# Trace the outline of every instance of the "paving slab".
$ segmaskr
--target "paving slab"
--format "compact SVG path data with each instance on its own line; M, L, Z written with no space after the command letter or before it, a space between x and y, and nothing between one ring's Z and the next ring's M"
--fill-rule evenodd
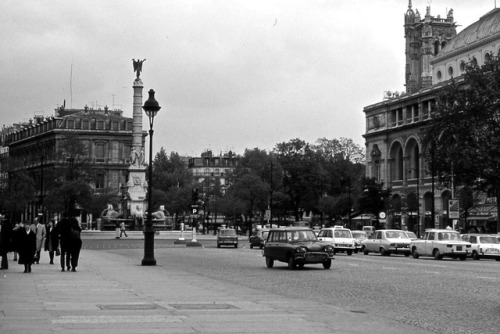
M116 251L96 250L82 250L78 272L61 272L58 265L41 264L32 266L32 273L23 273L23 267L10 260L8 270L0 271L0 333L19 334L67 333L71 334L88 333L124 334L133 333L197 333L370 333L375 334L430 333L421 329L389 320L375 318L369 315L352 313L337 307L318 302L288 298L275 294L264 294L253 289L231 285L227 283L188 273L179 269L160 266L140 266L141 250L132 249ZM169 251L158 249L157 254Z

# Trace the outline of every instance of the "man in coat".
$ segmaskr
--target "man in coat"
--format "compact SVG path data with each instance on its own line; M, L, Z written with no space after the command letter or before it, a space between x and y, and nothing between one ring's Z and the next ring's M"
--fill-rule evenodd
M46 237L46 229L45 225L41 223L41 217L37 217L36 219L35 217L35 224L36 244L36 249L35 264L39 264L40 257L42 246L44 246Z

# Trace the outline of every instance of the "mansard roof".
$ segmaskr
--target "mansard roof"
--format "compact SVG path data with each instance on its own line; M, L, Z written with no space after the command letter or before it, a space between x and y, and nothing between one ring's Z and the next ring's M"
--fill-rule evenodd
M444 47L432 63L435 63L447 58L474 48L487 43L500 37L500 8L495 8L480 18L480 19L464 29Z

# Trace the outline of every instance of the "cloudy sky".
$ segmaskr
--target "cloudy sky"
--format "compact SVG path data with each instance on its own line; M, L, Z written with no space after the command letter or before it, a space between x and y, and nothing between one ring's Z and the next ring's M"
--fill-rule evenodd
M162 108L155 120L154 151L161 147L181 154L196 155L209 148L216 152L232 150L240 154L247 148L271 149L278 143L297 138L313 143L319 138L351 138L362 146L365 121L362 107L381 101L385 90L403 91L405 66L403 16L408 7L408 0L95 0L0 0L0 44L1 48L0 85L0 126L28 120L36 114L53 115L54 109L66 100L66 107L120 107L126 116L132 117L134 71L131 58L146 59L143 65L144 101L149 89L153 89ZM452 7L459 32L495 7L495 0L412 0L413 7L425 16L425 7L431 4L431 15L444 17ZM144 115L143 130L148 126Z

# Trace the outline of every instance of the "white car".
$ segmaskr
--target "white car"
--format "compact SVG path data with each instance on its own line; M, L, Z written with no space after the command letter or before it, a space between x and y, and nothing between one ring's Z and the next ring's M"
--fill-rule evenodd
M431 256L440 261L444 256L456 259L465 260L467 256L471 254L471 243L462 240L460 234L456 231L448 229L427 229L424 233L421 239L413 240L410 246L412 254L414 258L419 258L419 256Z
M462 234L462 240L466 241L471 243L471 256L474 260L478 260L484 258L496 259L496 261L500 261L500 240L498 235L474 234Z
M331 244L335 249L335 253L340 252L345 252L349 255L352 255L356 248L355 245L355 241L349 229L343 228L334 227L332 228L325 228L321 229L318 235L318 240Z
M355 248L356 246L355 253L356 253L361 250L362 250L362 241L368 238L367 233L364 231L358 230L354 230L352 231L351 232L353 237L355 241Z
M383 256L388 256L391 254L403 254L408 257L410 254L410 247L411 240L404 231L391 229L389 230L378 230L373 233L371 237L367 239L362 241L362 249L364 254L367 255L371 252L379 253Z

